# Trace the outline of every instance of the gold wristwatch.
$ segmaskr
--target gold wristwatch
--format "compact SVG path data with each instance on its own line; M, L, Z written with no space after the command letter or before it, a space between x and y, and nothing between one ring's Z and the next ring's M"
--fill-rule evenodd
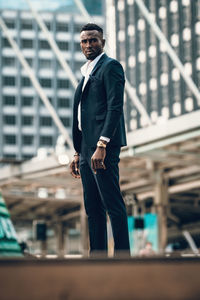
M97 143L97 147L104 148L106 148L106 143L102 142L104 141L99 140Z

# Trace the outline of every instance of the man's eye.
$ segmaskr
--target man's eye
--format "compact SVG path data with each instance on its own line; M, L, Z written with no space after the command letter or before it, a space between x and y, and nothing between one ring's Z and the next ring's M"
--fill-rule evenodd
M86 44L88 41L90 43L97 42L97 39L96 38L92 38L92 39L87 40L83 40L82 39L81 44Z

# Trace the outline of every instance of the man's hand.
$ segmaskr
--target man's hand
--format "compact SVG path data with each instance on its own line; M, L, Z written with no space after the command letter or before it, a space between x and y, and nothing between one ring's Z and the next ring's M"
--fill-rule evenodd
M97 173L97 169L103 169L105 170L106 168L104 162L104 160L106 156L106 148L101 147L97 147L96 150L91 158L91 166L95 174Z
M79 163L79 155L77 154L74 155L74 160L72 161L70 165L71 175L75 178L80 178L80 174Z

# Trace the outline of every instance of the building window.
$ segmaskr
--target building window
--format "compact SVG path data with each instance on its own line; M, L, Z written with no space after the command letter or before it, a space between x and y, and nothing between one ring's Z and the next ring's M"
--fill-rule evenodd
M79 41L78 43L77 41L74 45L75 51L80 51L81 49Z
M49 22L45 22L45 24L48 30L50 31L51 29L51 24Z
M8 67L12 67L10 66L15 67L15 58L13 57L3 57L2 62L3 62L3 66Z
M29 126L33 125L33 117L31 116L22 116L22 125Z
M4 123L7 125L16 125L16 116L14 115L5 115L4 118Z
M15 86L15 77L8 76L4 76L6 77L3 77L3 85L6 86Z
M40 139L40 145L43 146L52 146L53 142L53 137L51 136L41 136Z
M52 80L48 78L40 78L40 80L39 80L42 87L44 87L51 88L52 84Z
M26 154L26 156L24 153L23 158L23 159L28 160L32 158L33 156L34 155L30 155Z
M24 30L32 30L33 29L33 25L31 20L23 20L21 23L21 29Z
M42 99L40 97L39 101L39 105L43 107L45 106L45 105ZM52 104L53 100L51 97L48 97L49 102Z
M16 100L15 96L11 96L9 95L7 96L3 96L3 101L4 105L14 106L16 104Z
M56 65L57 70L63 70L63 68L60 63L60 61L59 63L57 60ZM67 61L68 64L71 64L69 63L71 62Z
M70 99L66 98L58 98L58 107L61 108L69 108L70 106Z
M83 26L83 24L75 24L74 29L74 30L76 33L80 33Z
M185 107L186 111L190 111L189 112L193 110L194 109L194 105L193 98L191 97L189 97L185 99Z
M68 32L68 24L66 23L57 23L56 26L56 31L59 32Z
M7 38L3 38L2 43L3 47L10 48L11 46Z
M27 77L22 77L21 80L21 86L26 87L30 87L31 86L31 82L29 78Z
M23 135L22 137L22 141L23 145L33 145L33 141L34 137L31 135Z
M16 158L16 154L9 154L5 153L3 156L5 157L3 158L11 159L15 159Z
M50 117L40 117L40 126L52 126L52 118Z
M6 135L5 134L4 139L5 144L9 145L13 145L16 144L16 136L14 135Z
M50 49L49 43L45 40L40 40L39 43L39 48L42 49Z
M62 117L60 118L62 122L65 127L69 127L70 125L70 118L64 117Z
M118 33L118 39L120 42L124 42L125 40L125 31L123 30L119 30Z
M31 66L32 68L33 64L33 59L31 58L26 58L27 61L30 67Z
M61 50L68 50L69 49L69 45L68 42L63 41L59 41L58 43L57 41L58 46L60 49Z
M44 69L50 69L52 66L52 61L47 59L39 59L39 68Z
M25 96L23 97L22 98L22 106L32 106L33 104L33 97Z
M25 49L32 49L33 47L33 40L27 39L22 39L21 42L21 47Z
M57 83L58 87L58 88L65 89L69 88L69 80L65 79L58 79Z
M6 26L10 29L14 29L15 27L15 21L13 20L6 20L5 22Z

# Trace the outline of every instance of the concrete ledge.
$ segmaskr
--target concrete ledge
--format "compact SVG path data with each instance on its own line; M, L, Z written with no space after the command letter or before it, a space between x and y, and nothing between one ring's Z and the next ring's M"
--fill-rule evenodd
M174 259L170 258L164 259L157 258L153 259L100 259L52 260L26 260L28 259L8 260L4 259L0 260L0 282L1 300L31 300L35 299L62 300L111 300L139 300L143 299L147 300L184 300L195 300L199 299L200 291L199 277L200 269L200 259L196 258Z

